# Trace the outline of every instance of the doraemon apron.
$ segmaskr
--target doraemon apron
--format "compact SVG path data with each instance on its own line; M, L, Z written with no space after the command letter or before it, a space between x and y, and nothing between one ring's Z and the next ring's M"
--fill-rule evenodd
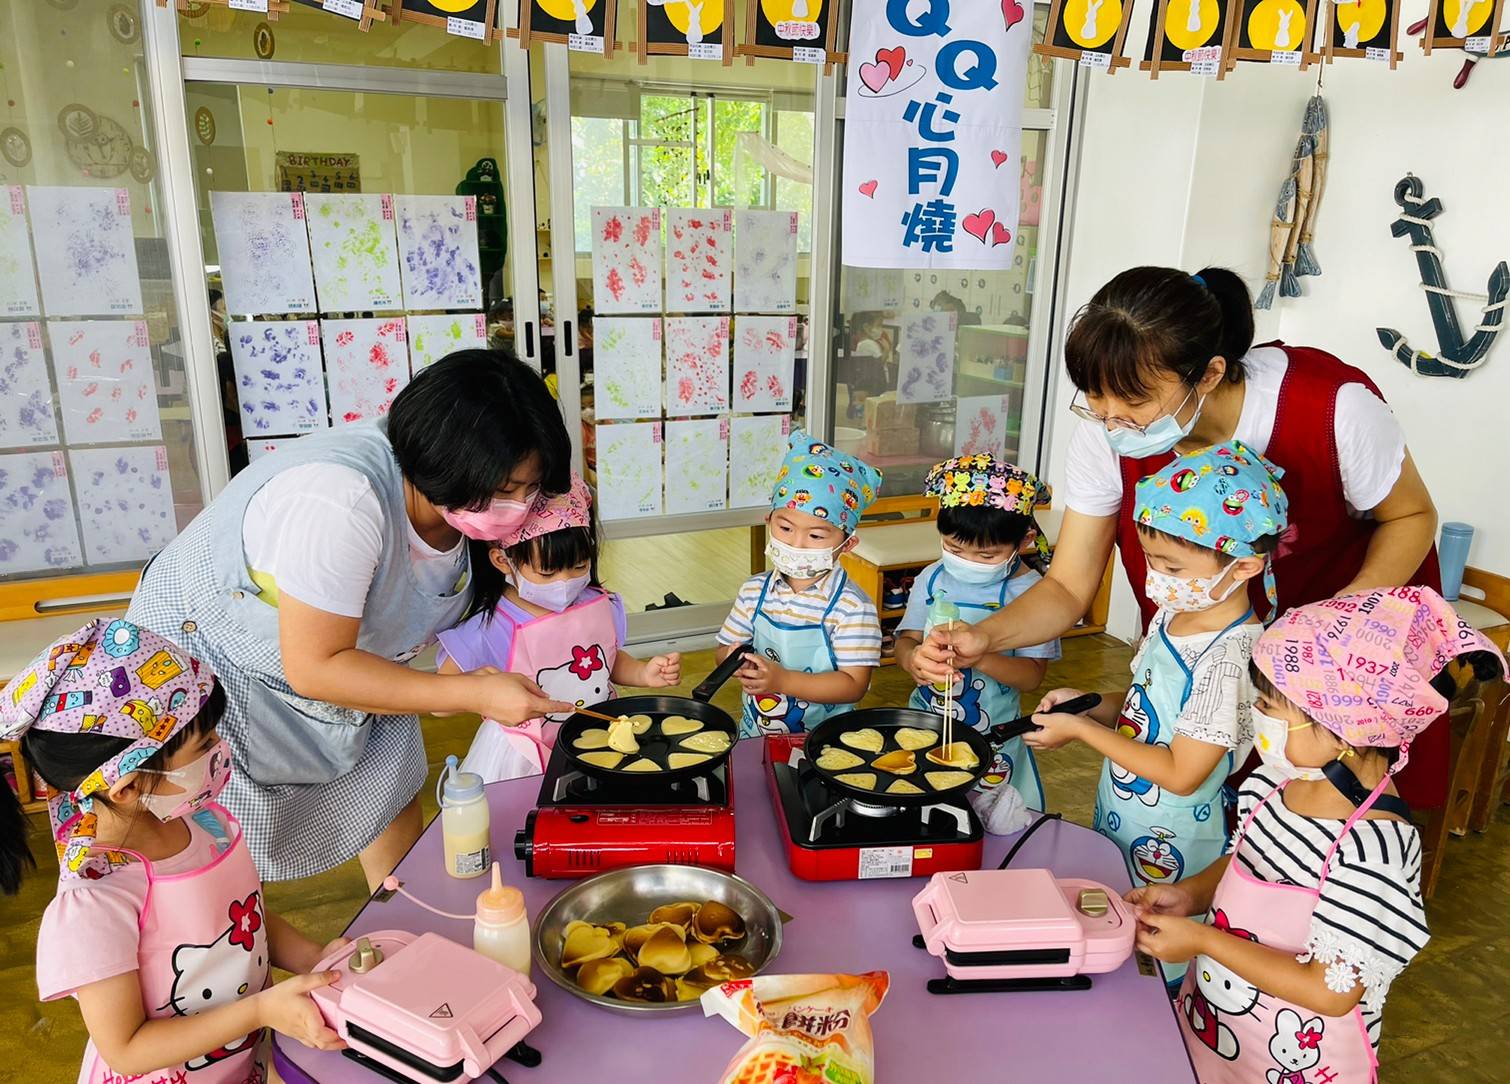
M128 850L145 867L148 889L139 924L138 973L144 1010L151 1019L194 1015L256 993L267 985L269 967L268 944L260 881L238 822L222 806L211 805L218 832L228 833L227 847L204 867L176 875L155 875L151 862ZM90 1042L86 1048L80 1084L116 1084L127 1079L152 1084L255 1084L264 1079L256 1058L259 1031L190 1061L135 1078L112 1072ZM194 818L203 826L208 819L203 811Z
M777 573L768 573L758 598L751 621L753 650L789 670L811 673L829 673L840 669L826 623L848 582L848 576L839 568L829 573L831 592L827 606L816 623L808 624L775 620L766 612L765 603ZM800 733L811 729L828 717L851 709L853 704L817 704L780 694L763 694L758 697L744 696L741 723L741 737L778 733Z
M983 732L994 725L1017 719L1020 714L1020 691L974 670L965 668L955 676L952 701L954 721ZM1028 807L1040 810L1044 808L1043 790L1033 753L1019 736L995 747L994 763L981 780L980 789L986 790L1010 782L1019 791ZM978 586L962 584L952 587L946 597L960 608L962 620L974 624L1000 610L1006 603L1010 575L997 584ZM946 704L945 689L938 684L916 688L909 701L909 707L943 715ZM930 575L925 587L928 605L934 604L937 581L943 570L940 564Z

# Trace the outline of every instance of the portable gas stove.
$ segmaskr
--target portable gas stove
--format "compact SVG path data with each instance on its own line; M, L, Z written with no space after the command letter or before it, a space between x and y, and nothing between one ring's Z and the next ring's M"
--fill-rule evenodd
M764 759L777 822L793 873L808 881L919 877L946 871L979 869L982 861L984 832L980 820L966 801L943 801L930 805L897 806L885 804L882 794L874 804L836 794L804 756L804 735L774 735L765 737Z
M550 758L535 808L515 836L515 854L525 865L527 876L557 879L579 878L622 867L664 863L701 866L733 873L735 865L735 835L731 757L706 774L660 782L644 777L625 782L598 778L578 770L559 745Z

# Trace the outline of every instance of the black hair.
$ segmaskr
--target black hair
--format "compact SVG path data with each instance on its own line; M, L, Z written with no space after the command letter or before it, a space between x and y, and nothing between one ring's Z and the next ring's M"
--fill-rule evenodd
M994 546L1018 546L1034 526L1033 517L1027 513L1006 511L998 508L983 506L941 507L936 521L939 533L964 545L983 547Z
M1226 380L1239 384L1244 378L1242 359L1252 347L1254 326L1251 296L1241 277L1226 268L1207 267L1194 276L1178 269L1148 266L1128 269L1107 282L1075 316L1064 345L1065 366L1075 387L1087 395L1109 394L1131 402L1144 402L1157 375L1171 372L1188 387L1196 387L1214 356L1226 359Z
M223 300L223 294L221 290L211 286L208 290L208 298L212 309L215 303Z
M1161 538L1192 552L1207 553L1215 556L1221 567L1225 568L1238 559L1235 555L1207 546L1142 523L1135 523L1140 536ZM1277 551L1280 539L1278 535L1266 535L1255 540L1251 543L1258 556L1266 556Z
M547 495L565 492L570 483L571 447L561 413L540 375L506 349L466 349L449 354L417 375L396 397L388 414L388 435L402 474L429 502L445 509L478 509L486 506L519 464L535 456L540 464L542 488Z
M590 586L600 587L598 526L594 509L589 506L589 526L565 528L532 538L510 547L501 547L497 543L472 541L470 545L473 570L473 597L466 616L484 614L484 621L490 620L501 599L506 581L503 572L490 560L493 549L501 549L512 565L527 564L545 574L552 574L587 562L590 567Z

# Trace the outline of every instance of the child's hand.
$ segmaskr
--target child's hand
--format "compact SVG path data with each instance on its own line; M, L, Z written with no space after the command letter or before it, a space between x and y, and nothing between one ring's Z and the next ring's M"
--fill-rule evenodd
M1165 963L1185 963L1203 951L1211 927L1187 917L1161 914L1144 913L1139 916L1135 945L1137 949Z
M737 676L745 693L752 696L767 694L782 694L781 686L786 672L783 667L769 659L756 653L752 652L746 656Z
M921 643L909 653L903 668L919 686L926 686L935 684L934 680L925 669L926 664L922 656Z
M1033 721L1040 729L1030 731L1024 735L1023 740L1029 746L1036 749L1057 749L1073 741L1080 739L1085 727L1096 725L1093 720L1081 715L1046 712L1042 712L1032 716Z
M1056 705L1070 701L1086 694L1082 690L1071 688L1059 688L1049 692L1043 696L1036 707L1035 712L1050 712Z
M1193 914L1196 909L1195 903L1189 891L1177 882L1173 884L1143 886L1133 889L1124 896L1124 900L1141 916L1144 912L1153 915L1184 917Z
M645 675L644 688L661 688L678 685L681 680L680 654L676 653L655 656L645 662Z
M347 1045L336 1032L326 1025L309 992L328 985L339 976L336 971L323 971L310 974L293 976L257 994L259 1019L262 1025L297 1040L306 1046L321 1050L341 1050Z

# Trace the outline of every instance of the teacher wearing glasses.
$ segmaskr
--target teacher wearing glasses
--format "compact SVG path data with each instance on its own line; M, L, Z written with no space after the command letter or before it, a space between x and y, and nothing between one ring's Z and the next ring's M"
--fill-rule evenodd
M1281 467L1293 533L1273 563L1281 610L1357 591L1406 584L1440 587L1433 540L1437 521L1434 504L1410 457L1403 432L1374 383L1362 372L1320 349L1275 343L1255 346L1251 295L1233 272L1213 267L1192 275L1173 268L1139 267L1122 272L1101 288L1073 320L1063 351L1069 376L1079 390L1070 409L1080 418L1069 446L1065 478L1057 491L1065 510L1050 569L1042 581L981 624L936 632L918 653L942 678L952 649L955 666L970 666L986 654L1051 640L1069 630L1090 607L1114 544L1137 597L1144 627L1157 609L1144 592L1146 569L1133 518L1134 484L1180 454L1236 438ZM1426 809L1443 803L1447 784L1448 732L1444 726L1425 729L1399 782L1407 801ZM1250 583L1256 614L1269 609L1257 576Z

